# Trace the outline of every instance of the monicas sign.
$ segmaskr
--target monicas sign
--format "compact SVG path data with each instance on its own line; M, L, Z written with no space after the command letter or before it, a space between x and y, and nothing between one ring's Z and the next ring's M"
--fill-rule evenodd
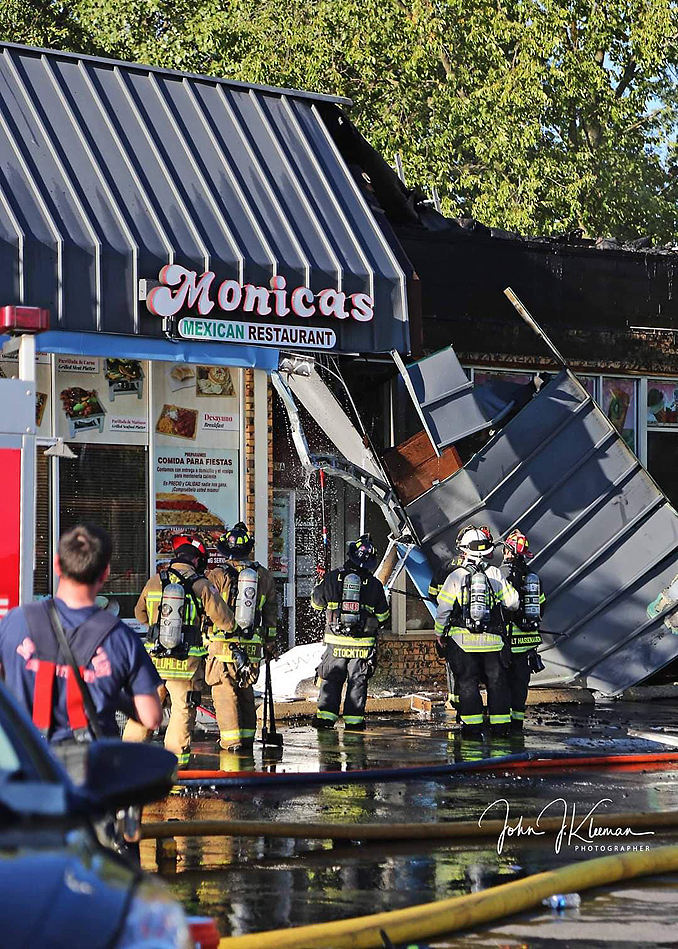
M370 322L374 316L374 302L372 296L361 292L349 294L334 288L325 289L316 294L309 288L304 286L288 289L285 277L281 275L275 276L270 280L270 288L240 283L231 279L224 280L218 287L214 287L215 273L207 271L198 277L197 273L175 264L168 264L159 273L160 286L153 288L147 296L147 307L154 315L167 318L175 316L184 309L194 308L201 317L212 312L215 306L225 312L240 311L266 317L272 315L283 318L291 314L304 319L321 316L343 320L350 319L360 322Z

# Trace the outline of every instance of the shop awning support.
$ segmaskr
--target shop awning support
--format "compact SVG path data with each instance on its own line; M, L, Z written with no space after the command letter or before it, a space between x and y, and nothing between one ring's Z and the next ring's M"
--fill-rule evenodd
M271 375L271 381L282 401L289 419L293 441L303 467L308 472L323 470L329 475L340 478L362 492L379 506L382 511L390 529L396 537L400 537L405 531L409 531L408 520L391 486L368 471L348 461L339 454L317 454L310 451L294 397L279 372L273 371Z

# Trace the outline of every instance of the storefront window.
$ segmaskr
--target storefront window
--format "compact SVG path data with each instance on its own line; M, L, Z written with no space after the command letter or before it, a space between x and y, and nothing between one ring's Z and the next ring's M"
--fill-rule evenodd
M647 426L678 425L678 380L648 379L647 386Z
M674 508L678 509L678 439L674 432L647 431L647 469L660 488L667 496Z
M50 458L46 456L44 448L38 448L36 455L36 498L35 519L36 523L35 544L35 563L33 587L34 597L48 596L52 591L51 520L51 481Z
M63 533L83 520L91 521L109 531L113 540L113 552L110 578L102 593L116 600L120 606L120 615L127 618L133 616L134 605L148 577L148 514L147 449L142 446L83 444L71 443L70 447L77 454L74 460L60 459L59 479L60 529Z
M631 450L636 451L636 383L633 379L613 377L604 377L603 382L603 410L612 424L622 437Z
M589 375L578 375L577 379L586 390L591 397L595 399L597 398L597 383L598 377Z

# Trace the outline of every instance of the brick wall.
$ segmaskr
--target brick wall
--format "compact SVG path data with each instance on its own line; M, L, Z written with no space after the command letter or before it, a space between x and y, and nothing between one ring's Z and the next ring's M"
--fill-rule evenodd
M379 637L379 665L373 682L377 687L388 688L403 686L427 690L446 690L445 666L439 660L435 651L435 636L431 633L408 633L397 636L389 633L382 633Z

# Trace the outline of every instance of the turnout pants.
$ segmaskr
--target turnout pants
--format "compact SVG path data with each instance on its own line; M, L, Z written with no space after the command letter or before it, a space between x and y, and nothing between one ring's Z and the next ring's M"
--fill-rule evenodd
M334 656L334 646L328 645L316 672L321 681L316 715L318 719L324 719L333 723L338 719L343 684L347 681L347 686L343 710L343 718L346 725L351 725L364 723L364 714L371 668L367 660L362 658L339 658Z
M489 652L465 652L451 639L448 646L448 661L456 681L459 695L459 710L462 727L480 728L483 723L483 706L479 685L481 680L486 682L489 719L491 726L507 726L510 722L511 697L508 674L501 661L501 651Z
M166 679L157 690L163 706L169 700L171 704L169 724L166 731L164 743L166 749L176 755L180 766L187 765L190 757L190 745L196 717L196 707L190 700L190 693L199 690L202 676L198 674L191 679ZM123 740L143 742L150 739L152 731L134 720L129 719L123 733Z
M511 722L523 722L525 715L526 700L529 688L530 675L529 660L530 651L519 653L513 653L511 658L510 677L511 709Z
M240 744L245 750L253 748L256 727L256 715L254 694L252 686L241 688L237 686L235 665L220 658L216 655L210 654L207 659L205 674L206 684L211 687L213 702L220 733L220 744L225 750ZM223 647L213 644L210 648L211 653Z

